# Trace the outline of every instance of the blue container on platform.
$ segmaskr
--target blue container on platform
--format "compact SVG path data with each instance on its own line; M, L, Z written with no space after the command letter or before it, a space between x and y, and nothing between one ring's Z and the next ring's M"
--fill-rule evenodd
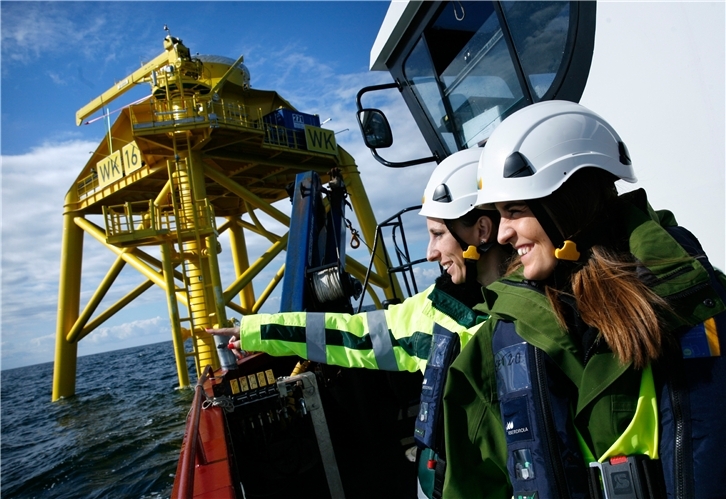
M300 112L285 108L280 108L262 117L263 123L274 126L267 127L266 142L293 148L306 149L305 125L311 125L316 127L320 127L320 120L318 115L313 115Z

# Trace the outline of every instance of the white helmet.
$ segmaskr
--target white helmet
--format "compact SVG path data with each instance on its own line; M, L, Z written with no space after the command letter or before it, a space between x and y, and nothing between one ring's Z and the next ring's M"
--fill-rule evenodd
M455 220L469 212L476 206L477 198L477 187L476 176L482 149L477 147L456 152L443 160L434 170L425 189L421 208L419 215L447 220Z
M554 192L576 171L584 167L596 167L608 171L620 179L633 183L636 179L627 149L614 129L601 117L579 104L567 101L554 100L536 103L519 110L508 117L496 128L488 140L481 157L477 174L478 188L477 205L490 205L497 202L540 199Z

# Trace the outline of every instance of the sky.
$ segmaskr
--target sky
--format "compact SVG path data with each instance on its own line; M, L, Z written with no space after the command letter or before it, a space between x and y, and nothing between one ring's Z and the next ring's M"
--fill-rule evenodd
M193 52L236 58L243 54L255 89L275 90L301 111L319 115L336 134L336 141L356 159L377 220L386 219L405 207L418 204L434 163L394 170L380 165L363 145L355 118L355 96L362 87L391 81L388 73L368 71L370 51L389 4L383 1L213 2L1 2L1 168L2 198L0 368L5 369L52 361L55 345L63 198L105 133L104 120L77 128L74 112L163 50L164 25ZM628 145L639 181L634 187L644 187L654 208L670 208L682 224L697 234L715 266L726 268L726 182L724 174L724 2L605 2L598 5L597 37L591 75L581 102L608 119ZM79 356L171 339L165 296L153 288L80 342ZM383 109L392 123L395 145L384 155L389 161L429 155L399 95L380 92L364 104ZM115 258L110 252L86 237L81 301L83 306ZM415 259L424 257L426 236L420 216L406 217L406 235ZM139 276L125 268L104 303L112 303L140 282ZM132 91L112 104L113 110L146 95L148 87ZM420 290L431 281L439 269L429 264L418 271ZM273 294L261 311L276 312L279 306L279 296ZM233 269L222 262L223 286L232 282ZM259 294L279 264L254 283ZM367 266L366 248L348 252ZM267 242L249 239L251 253L266 246ZM219 239L224 248L230 248L224 235Z

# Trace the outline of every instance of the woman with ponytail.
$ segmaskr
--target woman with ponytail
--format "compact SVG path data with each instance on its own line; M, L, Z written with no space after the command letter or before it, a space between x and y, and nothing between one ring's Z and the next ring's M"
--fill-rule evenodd
M497 242L510 245L517 253L505 276L485 289L485 303L476 308L490 316L452 365L444 397L448 467L443 497L528 498L548 499L617 497L698 499L724 497L725 460L718 458L726 443L726 360L720 350L726 341L726 277L712 267L694 235L677 225L671 212L652 210L642 189L618 196L615 181L636 182L628 149L613 128L603 118L577 103L550 100L523 108L504 120L488 140L478 167L479 207L497 208L501 216Z

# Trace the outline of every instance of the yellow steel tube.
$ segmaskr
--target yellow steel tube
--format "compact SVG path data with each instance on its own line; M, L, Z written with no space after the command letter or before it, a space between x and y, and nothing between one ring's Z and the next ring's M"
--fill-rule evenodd
M285 234L279 241L275 243L252 265L233 282L224 293L224 299L225 303L231 302L234 296L262 271L271 260L287 247L288 234Z
M257 313L266 300L273 291L280 281L284 275L285 265L283 264L261 295L257 301L254 305L252 309L252 313Z
M169 205L169 194L171 190L171 180L167 180L167 181L160 191L155 199L153 204L158 207L165 206Z
M245 200L243 200L246 210L253 222L255 226L259 232L258 233L262 235L272 242L274 239L274 234L270 233L263 225L256 215L254 209L251 208L249 203Z
M359 279L364 280L368 268L350 256L346 255L345 266L346 264L346 270ZM390 282L387 277L383 277L372 271L369 276L369 283L371 283L382 288L390 287Z
M149 76L152 71L161 65L169 61L168 50L161 54L125 78L121 83L116 85L97 97L77 111L76 116L76 124L81 125L83 120L104 106L135 86L134 84L142 81Z
M80 301L83 237L83 231L74 223L75 213L64 213L63 218L63 234L61 250L59 295L58 302L56 339L54 363L54 373L52 391L52 401L56 401L61 398L73 396L75 392L77 353L77 344L66 342L66 335L78 318Z
M204 164L204 174L208 177L259 209L266 213L273 218L284 225L289 226L290 221L290 217L280 211L245 188L222 173Z
M115 246L106 244L104 232L96 225L82 218L78 217L73 221L86 232L92 236L116 254L121 256L125 261L147 278L151 280L156 285L165 290L167 289L162 275L156 270L151 268L133 253L125 253L122 249ZM176 292L177 299L186 305L188 301L182 292Z
M189 259L187 269L189 300L189 310L195 329L213 327L210 316L216 308L213 285L214 279L219 279L218 268L211 269L209 256L212 252L216 252L216 239L214 239L214 247L208 247L206 257L204 255L206 240L200 240L198 233L196 239L188 241L184 244L184 252L195 254L196 258ZM200 227L194 199L203 200L206 196L203 169L203 162L199 151L192 151L190 140L187 135L187 149L188 185L189 189L179 192L181 204L190 206L192 218L189 222L194 224L190 228ZM197 371L198 377L205 365L210 365L215 370L221 367L214 338L209 335L194 335L198 362ZM212 277L213 272L217 273L217 277ZM208 289L207 284L212 284Z
M391 283L372 271L368 277L368 286L363 291L369 294L376 308L381 309L382 305L376 293L370 285L374 284L382 288L386 288ZM354 276L358 278L361 282L365 282L365 275L368 269L354 259L346 255L346 269Z
M368 293L371 298L373 302L375 307L378 309L382 308L382 304L380 300L374 290L371 286L367 286L367 288L362 292L367 293Z
M117 312L130 303L144 292L154 285L153 281L147 280L146 281L127 294L121 299L86 324L83 328L77 340L80 341Z
M79 336L83 328L104 297L119 274L125 265L124 260L119 256L112 265L104 278L101 282L89 301L78 319L66 337L66 340L70 343L74 343L80 339Z
M210 309L207 295L205 291L205 282L209 282L209 274L204 272L201 255L199 253L202 249L197 247L196 241L188 241L185 245L185 254L189 254L186 276L188 281L189 302L188 306L189 314L193 321L194 329L212 327L209 317ZM205 365L211 365L214 370L219 369L219 362L213 338L208 335L193 335L198 362L197 373L198 377ZM196 254L196 258L192 258L191 254Z
M217 319L216 322L221 326L225 325L227 320L226 315L224 295L221 281L217 256L217 239L215 235L211 235L206 238L206 242L208 250L207 259L212 286L215 311Z
M230 249L233 261L235 272L235 276L240 277L243 272L249 268L249 260L245 238L241 226L237 223L238 217L229 217L230 243ZM251 308L255 300L253 285L251 281L241 289L239 294L240 298L240 303L243 308Z
M260 235L264 237L273 243L279 240L281 237L276 234L269 232L262 227L262 228L256 226L240 218L232 219L232 220L243 229L254 233ZM220 234L229 229L231 222L227 221L220 226L218 226L218 233Z
M252 231L253 232L264 237L273 243L280 240L281 236L275 234L257 226L239 218L238 223L243 229Z
M357 218L361 226L361 231L365 240L371 244L375 237L375 232L377 224L366 193L360 178L360 173L355 165L352 161L352 157L347 156L351 160L342 170L347 192L348 193ZM381 246L376 249L376 254L374 258L374 265L379 275L384 276L388 276L388 270L385 264L385 255ZM401 289L396 276L391 276L392 288L389 282L383 287L387 298L392 298L395 296L403 296Z
M156 270L160 272L163 267L161 261L153 257L147 253L143 251L137 247L133 249L133 254L137 257L142 261L155 267L155 271ZM180 271L174 270L174 277L179 280L183 280L183 276ZM173 248L172 249L172 260L174 259Z
M185 388L189 386L189 376L186 361L186 357L178 307L174 292L175 286L171 253L171 243L165 243L160 246L162 258L163 274L166 285L167 306L169 310L173 344L175 356L179 385L180 388Z
M221 225L217 225L217 231L220 235L229 229L230 225L233 223L237 223L238 218L232 217L228 217L226 221Z
M248 315L252 313L251 309L245 308L243 308L234 302L227 302L226 305L229 308L237 312L243 316Z
M222 77L215 83L214 87L210 90L209 95L213 95L218 92L224 83L233 72L236 69L238 69L239 64L243 62L244 58L242 54L226 71Z

